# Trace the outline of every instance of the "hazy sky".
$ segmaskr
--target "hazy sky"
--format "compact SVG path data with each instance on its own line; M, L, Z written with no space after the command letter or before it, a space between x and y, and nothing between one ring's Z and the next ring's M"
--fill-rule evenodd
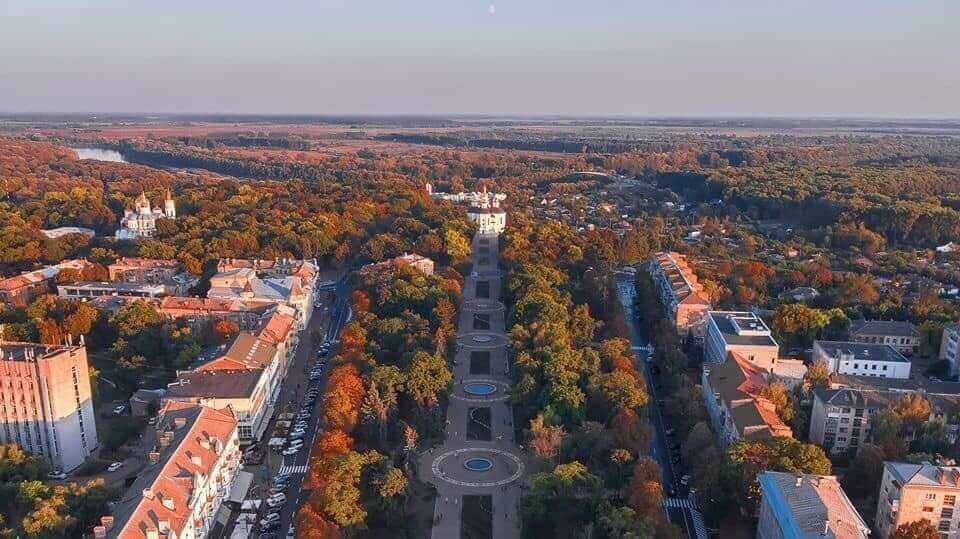
M51 112L424 113L663 115L892 116L960 117L960 0L492 0L132 0L124 2L88 0L0 0L0 112Z

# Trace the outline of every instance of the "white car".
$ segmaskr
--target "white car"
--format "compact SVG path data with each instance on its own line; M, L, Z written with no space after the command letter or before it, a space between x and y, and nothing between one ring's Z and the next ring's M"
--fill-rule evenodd
M107 472L114 472L118 470L124 466L124 462L114 462L110 464L107 468Z
M282 453L285 456L290 456L294 455L298 453L301 447L299 446L295 446L297 447L290 447L284 450Z
M271 507L277 507L283 505L286 501L286 496L283 494L278 494L267 499L267 504Z
M55 470L47 474L47 478L57 480L61 480L66 478L67 474L59 470Z
M261 523L267 523L280 520L281 516L279 512L274 512L267 514L262 518Z
M115 407L114 406L113 413L115 415L122 415L126 410L126 405L119 405Z
M302 439L294 439L289 442L288 447L289 448L301 449L302 448L304 443Z
M305 436L305 430L299 429L291 431L288 435L288 438L292 440L300 439L301 438Z

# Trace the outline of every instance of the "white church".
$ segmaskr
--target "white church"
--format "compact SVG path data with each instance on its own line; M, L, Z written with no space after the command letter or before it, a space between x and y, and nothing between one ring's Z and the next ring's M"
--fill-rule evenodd
M120 227L114 236L119 240L128 240L152 237L156 230L156 221L161 218L176 219L176 213L175 204L168 188L162 211L159 207L153 209L144 192L136 199L134 209L125 211L123 217L120 221Z
M434 192L432 184L428 183L424 186L427 194L436 199L446 200L467 205L467 216L478 225L478 232L485 234L501 234L506 227L506 211L501 207L501 203L506 199L506 194L500 193L488 193L485 187L479 192L444 193Z

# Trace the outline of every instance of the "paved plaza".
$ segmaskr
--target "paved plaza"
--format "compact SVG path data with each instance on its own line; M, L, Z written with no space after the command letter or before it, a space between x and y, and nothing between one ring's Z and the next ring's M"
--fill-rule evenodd
M473 272L465 279L453 373L454 386L447 411L445 444L422 455L419 468L423 480L437 486L432 539L456 539L461 537L461 514L464 495L490 495L492 499L492 537L509 539L520 536L518 508L521 480L525 471L522 453L514 441L512 412L508 402L510 385L505 318L506 310L500 299L502 273L498 269L498 236L477 234L473 240Z

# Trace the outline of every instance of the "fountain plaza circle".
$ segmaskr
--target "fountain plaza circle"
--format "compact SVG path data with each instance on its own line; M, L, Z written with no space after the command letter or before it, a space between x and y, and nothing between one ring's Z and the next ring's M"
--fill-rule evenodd
M496 385L486 382L470 382L464 385L464 392L470 395L481 396L487 396L496 393L497 389Z
M462 334L457 337L457 342L460 346L477 349L490 349L508 345L507 338L503 335L495 333L474 332L472 333Z
M519 479L523 474L525 467L522 461L516 455L500 449L483 447L468 447L442 453L433 460L431 467L434 477L451 484L463 487L486 488L503 486Z
M463 464L466 469L475 472L483 472L491 470L494 465L490 459L483 457L475 457L466 460Z
M502 302L485 299L477 299L475 300L470 300L465 302L464 307L464 311L483 312L494 312L503 311L505 308Z

